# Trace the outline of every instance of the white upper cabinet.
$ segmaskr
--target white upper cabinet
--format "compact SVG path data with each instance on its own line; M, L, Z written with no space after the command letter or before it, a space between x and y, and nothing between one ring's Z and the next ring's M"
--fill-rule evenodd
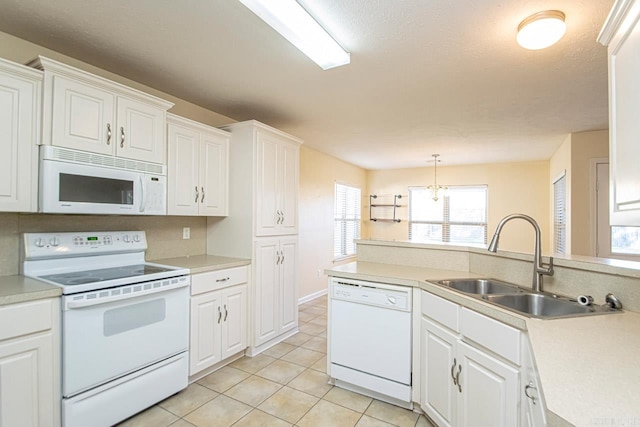
M169 215L177 215L228 216L228 174L229 152L229 133L186 119L168 113L168 206L167 211Z
M24 66L0 59L0 153L0 211L33 212L37 211L38 159L37 147L39 142L42 73Z
M258 129L256 133L257 155L256 230L256 236L267 236L297 234L297 208L299 164L299 143L290 141L277 134Z
M47 58L39 57L29 64L44 71L43 143L52 145L153 163L166 164L166 151L165 122L166 112L173 104L153 96L77 69Z
M640 73L640 26L638 22L640 18L640 0L617 0L613 7L598 38L599 42L608 47L609 65L609 118L610 142L610 225L631 225L640 226L640 169L637 165L637 160L640 156L640 122L637 118L637 112L640 107L640 82L637 77Z

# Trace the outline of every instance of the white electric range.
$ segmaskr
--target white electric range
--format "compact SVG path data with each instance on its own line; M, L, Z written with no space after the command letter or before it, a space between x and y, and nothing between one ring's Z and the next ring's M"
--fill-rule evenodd
M190 270L145 262L144 255L147 248L146 234L142 231L86 233L24 233L22 241L22 274L62 287L62 423L64 427L110 426L185 388L188 380L189 294Z

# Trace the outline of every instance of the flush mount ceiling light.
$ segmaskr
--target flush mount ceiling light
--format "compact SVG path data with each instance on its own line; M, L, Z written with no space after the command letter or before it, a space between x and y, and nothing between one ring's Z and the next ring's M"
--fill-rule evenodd
M441 161L437 158L441 155L437 154L433 154L432 156L434 159L434 184L427 186L427 189L431 191L432 195L432 199L437 202L439 198L439 191L447 192L448 187L437 184L437 164Z
M523 47L527 49L534 50L543 49L554 44L562 38L566 31L565 16L563 12L555 10L549 10L536 13L528 17L521 22L518 27L517 42Z
M321 67L325 70L350 63L350 54L343 49L318 23L296 0L238 0Z

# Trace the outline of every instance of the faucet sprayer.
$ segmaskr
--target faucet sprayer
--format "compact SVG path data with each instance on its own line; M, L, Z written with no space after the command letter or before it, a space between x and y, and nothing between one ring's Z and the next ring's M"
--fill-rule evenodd
M497 252L500 234L502 229L507 222L513 219L520 218L530 223L533 227L535 232L534 251L534 266L532 282L532 289L536 292L542 292L543 279L543 275L553 276L553 258L549 257L549 263L548 267L545 267L542 260L541 247L541 234L540 229L536 221L530 216L522 214L512 214L505 217L499 222L494 235L488 247L489 252Z

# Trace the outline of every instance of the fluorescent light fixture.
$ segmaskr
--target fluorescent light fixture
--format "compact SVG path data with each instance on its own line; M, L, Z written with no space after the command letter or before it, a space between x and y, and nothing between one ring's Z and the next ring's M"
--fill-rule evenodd
M554 44L562 38L566 31L565 16L563 12L555 10L549 10L547 11L539 12L528 17L520 23L518 27L517 42L526 49L535 50L546 48Z
M318 23L296 0L238 0L244 5L325 70L350 63L350 54L343 49Z

